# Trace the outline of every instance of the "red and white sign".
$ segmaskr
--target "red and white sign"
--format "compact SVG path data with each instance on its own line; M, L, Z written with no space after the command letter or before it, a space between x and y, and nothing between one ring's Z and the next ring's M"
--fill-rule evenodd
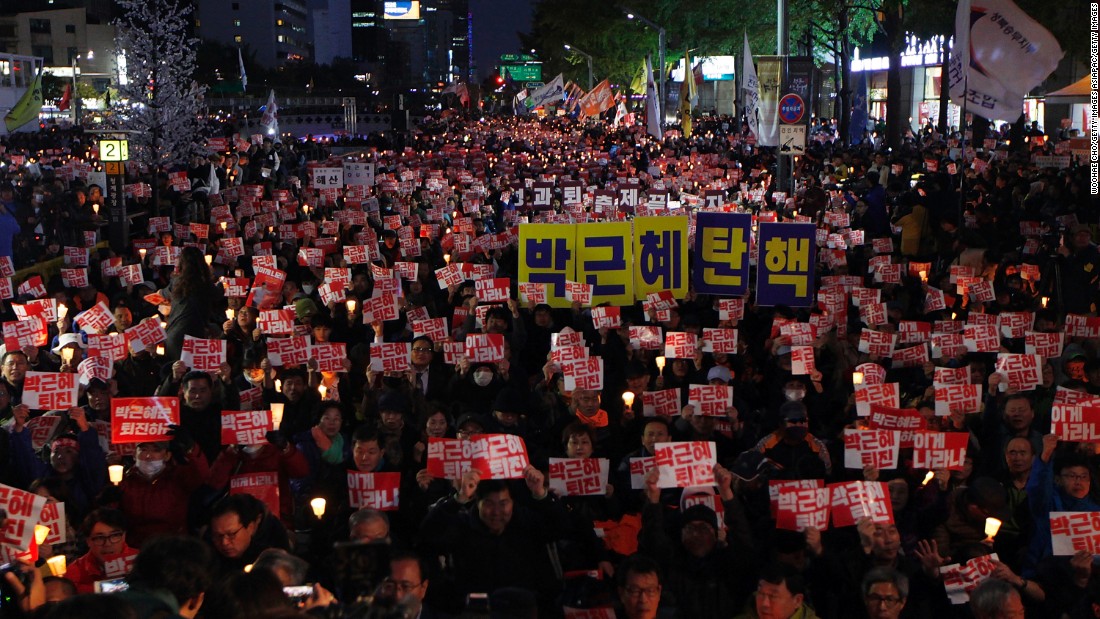
M617 329L622 326L621 315L621 308L612 306L598 306L591 309L594 328L599 329Z
M345 372L344 362L347 360L346 348L346 344L342 343L318 343L311 346L309 354L310 358L316 360L318 364L318 370L322 372Z
M39 517L39 524L48 527L50 531L43 543L51 545L65 543L67 540L67 532L65 506L64 502L59 502L53 501L45 504Z
M900 443L900 432L880 429L845 429L844 434L845 449L844 456L845 468L854 469L861 469L865 466L871 466L877 469L893 469L897 468Z
M111 312L104 303L100 302L88 310L79 314L75 317L75 321L80 328L90 333L103 333L115 322Z
M559 496L600 496L606 494L608 476L609 472L609 460L602 458L549 458L549 488Z
M726 328L703 328L703 351L713 353L738 354L738 330Z
M62 268L61 271L62 282L65 287L76 288L88 286L88 276L86 268L76 268L68 269Z
M996 352L1000 345L1000 338L996 326L992 324L984 325L975 325L967 324L964 328L963 335L965 349L969 352Z
M674 388L651 392L647 391L642 393L643 407L643 417L654 417L658 416L667 417L673 417L680 414L681 388Z
M808 483L779 482L784 485L770 486L778 491L774 501L774 509L777 529L785 530L802 531L810 527L820 530L827 530L830 510L830 490L822 486L822 480L800 480Z
M941 432L925 431L915 433L913 437L913 469L936 469L962 470L969 436L967 432Z
M931 341L932 354L933 359L961 357L967 351L962 333L933 333Z
M272 365L278 367L299 365L307 363L309 356L309 350L310 346L308 338L304 336L294 336L286 338L270 338L267 342L267 357Z
M221 445L260 445L266 443L266 434L275 429L270 410L257 410L245 411L223 410L221 414Z
M694 414L702 416L715 417L727 417L727 413L733 402L734 388L726 385L706 385L690 384L689 389L689 400L688 404L694 407Z
M500 363L504 358L504 335L500 334L479 333L466 335L464 354L471 363L487 362L492 363Z
M383 511L395 511L399 508L401 474L397 472L373 473L350 470L346 473L349 495L349 504L354 509L368 508Z
M593 285L577 282L567 281L565 285L565 298L571 302L578 303L583 306L591 306L594 287Z
M1001 374L1004 380L1001 384L1005 390L1010 389L1018 391L1029 391L1040 385L1042 381L1042 359L1039 355L1027 354L1019 354L999 353L994 371Z
M628 327L630 341L632 348L636 350L661 350L663 345L662 330L660 326L632 326Z
M874 429L895 430L900 433L899 448L911 448L913 444L913 434L924 429L925 425L924 419L916 409L903 409L891 408L878 405L872 405L869 421L869 427Z
M296 313L294 309L268 309L259 311L257 325L262 333L270 335L291 335L294 331L294 325Z
M479 303L506 303L510 297L510 278L491 278L489 279L480 279L475 281L475 293Z
M30 548L34 534L34 526L40 522L42 512L46 504L47 498L33 493L0 484L0 509L6 513L5 525L0 534L0 544L22 550Z
M1100 338L1100 317L1093 317L1075 314L1067 314L1065 321L1065 331L1068 336L1073 337L1080 337L1090 339L1096 339Z
M138 398L111 398L111 444L149 442L170 440L168 424L179 424L180 420L179 397L142 397Z
M1060 440L1068 442L1100 442L1100 407L1054 403L1051 410L1051 433L1059 436Z
M195 338L185 334L180 360L189 368L205 372L217 372L226 361L226 340Z
M1063 351L1066 333L1062 332L1047 333L1041 332L1027 331L1025 338L1025 353L1030 354L1036 354L1045 359L1056 358L1061 356Z
M893 353L897 338L897 334L893 333L881 332L870 329L862 329L858 346L858 351L880 357L890 357Z
M656 463L660 472L658 483L659 488L685 488L691 486L711 485L715 482L713 470L716 462L715 443L702 441L656 443L654 448Z
M898 325L899 344L910 344L927 342L931 334L932 328L931 323L914 321L900 321Z
M77 374L73 373L28 371L25 376L23 388L22 403L26 405L33 410L54 410L67 409L77 406L78 394Z
M855 385L855 396L857 415L863 417L869 416L871 412L871 406L875 404L891 408L899 408L900 398L899 383L884 383L875 385L871 384Z
M35 347L44 346L48 339L48 330L45 321L35 315L16 321L4 322L2 327L5 347L6 350L18 350L24 347Z
M777 516L778 510L778 501L780 494L790 489L817 488L825 488L823 479L799 479L797 480L786 480L782 481L774 480L769 481L768 485L770 508L770 512L773 518Z
M1016 339L1024 337L1034 322L1034 315L1030 312L1005 312L998 315L998 326L1003 337Z
M947 595L953 605L966 604L969 600L970 592L984 581L991 577L998 559L998 555L994 553L973 558L964 565L957 564L947 565L940 568L940 575L943 580Z
M745 301L739 298L737 299L719 299L718 304L719 320L739 321L743 318Z
M273 472L257 472L235 475L230 478L230 485L229 494L248 494L262 501L273 514L281 514L281 508L279 498L279 490L278 473Z
M887 524L893 523L893 510L886 482L850 481L829 485L832 522L835 527L854 526L862 518L869 517L873 522Z
M637 490L645 488L645 477L649 471L656 467L656 458L652 457L635 457L629 459L629 464L631 484L631 489Z
M666 334L665 345L665 356L669 359L693 359L698 348L698 339L696 335L692 333L682 332L670 332Z
M1071 556L1081 550L1093 555L1100 554L1100 512L1050 512L1050 524L1052 540L1053 556Z
M521 282L519 286L520 301L526 303L546 303L548 296L548 287L545 283Z
M111 359L101 356L89 356L82 360L77 367L77 371L79 378L79 382L83 385L88 385L92 379L96 379L106 382L110 380L114 370L113 363Z
M791 373L794 375L811 375L816 371L815 358L815 352L813 346L793 346L791 349Z
M790 340L789 345L794 346L812 346L815 338L813 327L810 323L788 322L780 325L780 335L787 336Z
M604 388L603 376L604 372L604 361L602 357L584 357L586 358L575 359L561 363L561 367L564 378L564 389L571 392L578 389L600 391Z
M869 385L877 385L885 383L886 370L883 366L876 363L864 363L855 367L854 372L863 373L863 380L862 384Z
M936 416L949 416L955 409L964 413L981 412L983 385L965 384L967 385L934 385L935 411Z
M938 366L934 368L934 374L933 383L939 385L963 385L970 384L970 371L969 366L965 366L956 368L940 367Z
M166 341L166 331L159 321L154 318L144 320L136 325L125 331L125 336L130 347L134 352L149 351L151 354L155 349L156 345Z
M396 320L399 316L399 311L397 299L392 292L384 292L363 302L363 324L369 324L375 321L383 321ZM388 279L386 280L376 280L376 287L380 282L387 281L397 281Z
M411 349L410 343L380 343L372 342L370 345L371 369L376 372L403 372L409 369Z

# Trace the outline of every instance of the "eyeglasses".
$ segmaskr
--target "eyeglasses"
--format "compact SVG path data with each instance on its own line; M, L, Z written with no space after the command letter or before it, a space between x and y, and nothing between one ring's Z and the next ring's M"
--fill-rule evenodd
M235 539L236 537L245 527L242 524L242 526L233 531L228 532L224 533L212 533L212 538L215 540L220 540L229 541Z
M637 597L642 596L650 598L660 595L661 590L660 587L651 587L645 588L634 586L628 586L624 589L628 596L633 597Z
M893 607L902 601L902 598L895 596L884 596L876 594L870 594L865 597L868 604L875 605L884 605L888 607Z
M421 348L413 347L412 350L414 352L424 352L426 353L433 352L433 348Z
M124 537L125 533L124 531L116 531L108 534L95 535L88 538L88 541L94 544L101 545L108 543L117 543Z
M1090 479L1090 475L1086 473L1087 474L1065 473L1060 474L1065 478L1071 481L1086 481Z
M420 587L423 583L422 581L416 583L409 581L401 581L390 579L386 579L384 583L393 585L398 592L404 593Z

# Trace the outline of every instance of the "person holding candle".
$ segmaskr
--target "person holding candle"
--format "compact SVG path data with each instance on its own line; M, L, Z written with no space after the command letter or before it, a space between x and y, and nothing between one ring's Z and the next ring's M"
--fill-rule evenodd
M311 497L326 497L331 505L337 505L336 497L340 496L348 484L344 464L351 456L351 441L344 431L345 414L340 402L330 401L323 402L318 413L316 424L308 431L300 433L293 437L294 443L308 465L308 475L291 479L290 485L296 497L303 499Z

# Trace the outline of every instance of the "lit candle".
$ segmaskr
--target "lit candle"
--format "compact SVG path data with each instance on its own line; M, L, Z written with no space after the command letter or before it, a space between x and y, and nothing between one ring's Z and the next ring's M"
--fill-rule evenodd
M923 270L919 271L919 276L922 282L926 283L927 281L927 271Z
M253 564L248 564L244 566L243 571L246 573L250 573L253 568Z
M444 257L445 263L449 265L449 264L451 260L451 254L447 253L448 254L444 254Z
M284 403L273 403L269 405L272 415L272 421L276 429L280 428L284 410ZM277 389L281 387L280 381L276 381L277 385Z
M1002 524L1001 520L989 517L985 521L985 533L988 539L991 540L996 536Z
M163 321L162 320L160 324L162 329L166 329L167 327L167 322Z
M663 372L663 370L666 364L666 358L663 356L658 356L655 360L656 364L658 368L659 372Z
M236 312L233 308L228 308L225 312L226 316L228 320L232 320L235 318Z
M212 265L213 256L209 255L205 255L204 258L207 265L210 266Z
M68 308L65 304L61 304L57 306L57 316L60 321L66 318L68 312Z
M64 576L67 570L66 557L63 555L57 555L46 560L49 567L50 571L53 576L60 577Z
M1049 301L1049 297L1042 297L1041 300L1041 304L1044 309L1047 308Z
M147 251L145 248L142 248L138 250L139 255L141 260L145 260L144 259L146 255Z
M316 517L320 518L324 515L326 507L326 500L323 498L315 498L310 501L310 505Z
M124 469L123 465L110 465L108 468L109 478L112 484L118 485L123 479Z
M622 394L622 398L625 406L629 408L632 407L635 397L635 393L627 391Z
M156 355L159 356L163 356L165 353L165 349L164 345L161 344L156 347Z
M282 384L281 380L277 379L273 382L275 383L275 391L281 393Z
M925 477L921 485L925 486L932 481L935 475L931 470L927 472Z
M319 393L322 400L326 400L328 388L324 385L320 385L318 388Z
M220 223L220 226L223 233L227 230L227 222L224 222L224 221Z
M39 524L34 526L34 535L36 544L40 545L44 543L49 535L50 531L50 528L44 525Z
M61 356L64 362L68 363L72 360L74 353L73 348L68 347L61 349Z
M98 203L93 203L92 207L93 209L94 214L98 215L99 209L100 208Z
M862 385L864 382L864 372L853 372L852 380L854 385Z

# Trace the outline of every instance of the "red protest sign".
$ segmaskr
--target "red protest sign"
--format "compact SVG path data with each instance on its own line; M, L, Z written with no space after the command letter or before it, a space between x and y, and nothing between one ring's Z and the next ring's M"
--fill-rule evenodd
M1043 358L1047 359L1060 357L1062 354L1066 334L1062 332L1049 333L1028 331L1025 336L1025 353L1030 354L1036 354Z
M713 353L738 354L738 329L716 328L703 328L703 351Z
M80 383L84 385L89 384L92 379L96 379L106 382L110 380L114 371L114 366L112 360L106 357L100 356L88 356L77 365L77 371Z
M907 344L922 343L927 341L931 334L932 327L931 323L914 321L901 321L898 325L899 344Z
M967 385L934 385L935 411L936 416L949 416L953 410L958 410L964 413L973 413L981 411L982 385L965 384Z
M594 328L599 329L617 329L622 326L621 315L621 307L599 306L591 309Z
M652 457L637 457L629 459L629 467L631 483L631 489L637 490L643 489L645 484L644 479L650 470L656 467L656 458Z
M383 321L396 320L399 316L399 312L397 300L393 292L382 292L382 293L369 299L363 303L363 320L364 324L369 324L375 321ZM389 279L385 280L376 280L376 293L379 282L390 281L396 282L396 279Z
M716 462L715 443L700 441L686 441L676 442L657 443L654 448L656 463L660 472L658 486L662 488L684 488L692 486L709 485L714 483L713 469Z
M653 392L643 392L643 417L650 417L661 416L664 417L673 417L680 414L681 388L674 388Z
M1039 355L1029 354L1019 354L999 353L996 363L995 371L1003 376L1004 380L1001 385L1002 390L1029 391L1040 385L1042 381L1042 359Z
M791 346L791 371L792 375L811 375L816 371L815 358L815 352L813 346Z
M549 458L549 488L560 496L598 496L606 494L609 469L609 460L601 458Z
M1072 556L1081 550L1093 555L1100 554L1100 512L1050 512L1050 524L1052 540L1053 556Z
M88 357L102 356L114 361L120 361L125 360L128 354L126 348L126 339L124 335L118 332L106 334L92 334L88 335Z
M968 366L954 368L940 367L938 366L934 368L934 376L933 380L934 384L943 385L961 385L970 384L970 370Z
M510 278L491 278L489 279L480 279L475 281L476 289L475 293L479 303L506 303L510 297Z
M259 445L266 442L266 434L275 429L270 410L256 410L246 411L222 410L221 415L221 445Z
M168 425L180 423L179 397L141 397L139 398L111 398L111 444L149 442L170 440Z
M1093 317L1075 314L1067 314L1065 321L1065 332L1070 337L1080 337L1090 339L1095 339L1100 338L1100 317Z
M775 501L776 529L802 531L811 526L819 530L827 530L830 507L830 490L821 486L822 480L803 480L807 482L816 482L811 485L792 485L780 486Z
M604 386L603 376L604 372L604 360L600 357L586 357L562 362L561 367L564 378L564 387L566 391L574 391L578 389L600 391ZM579 347L568 347L574 349Z
M858 351L881 357L890 357L893 353L894 348L896 344L897 334L893 333L881 332L870 329L862 329L858 346Z
M248 494L262 501L273 514L280 514L281 510L279 495L278 473L274 472L254 472L252 473L234 475L230 479L229 494Z
M660 326L630 326L628 331L631 345L635 350L660 350L662 347L662 331Z
M964 604L969 601L970 592L984 581L991 577L996 567L995 563L998 559L998 554L993 554L976 557L963 565L955 564L940 567L940 574L943 580L945 589L950 601L953 605Z
M166 331L159 321L155 319L146 319L136 325L125 331L126 338L132 350L136 352L147 351L151 353L155 350L156 345L166 341Z
M372 342L370 345L371 369L376 372L403 372L409 369L410 343L378 343Z
M1060 440L1070 442L1100 442L1100 407L1071 404L1062 404L1054 403L1051 410L1051 433L1059 436Z
M969 436L967 432L939 432L926 431L915 433L913 437L913 461L912 468L917 469L939 469L962 470Z
M36 451L40 450L54 434L56 429L62 418L57 415L43 415L28 419L26 423L26 428L30 432L32 448Z
M859 520L868 516L873 522L886 524L893 523L893 510L886 482L850 481L828 485L830 496L831 518L834 527L855 526Z
M48 331L45 321L36 316L30 316L25 319L3 323L3 336L6 350L18 350L26 346L35 347L44 346L48 339Z
M864 363L855 367L854 372L862 374L863 378L863 382L857 384L876 385L883 384L885 380L886 370L884 367L876 363Z
M471 363L485 362L490 363L498 363L504 359L504 334L479 333L466 335L464 354Z
M41 514L46 504L46 498L33 493L0 484L0 509L6 513L5 526L0 532L0 544L19 549L29 549L34 533L34 526L39 523Z
M431 319L413 321L411 324L413 332L415 338L426 336L432 339L433 342L441 342L449 339L449 334L445 318L435 318Z
M702 416L717 417L726 417L729 409L733 403L733 387L722 385L703 385L691 384L689 388L689 400L688 404L694 407L694 414Z
M682 332L670 332L666 334L665 343L665 356L669 359L693 359L698 348L698 340L696 335L692 333Z
M913 437L914 433L924 429L925 424L924 419L916 409L899 409L876 405L872 405L869 421L869 427L874 429L895 430L900 433L899 440L900 448L911 448L913 444Z
M34 410L55 410L71 408L77 406L78 397L77 374L65 372L40 372L28 371L25 376L23 388L22 403Z
M368 508L383 511L393 511L398 509L399 503L400 473L367 473L349 469L347 476L350 506L355 509Z
M185 334L180 360L189 368L200 371L209 372L217 372L226 361L226 340L195 338Z
M790 489L817 488L824 488L824 480L818 479L800 479L798 480L787 480L783 481L771 480L768 485L770 508L770 512L773 518L777 517L778 509L778 502L780 494Z
M743 318L744 310L744 299L718 299L719 320L726 320L737 321Z
M861 469L868 465L878 469L893 469L897 468L900 443L900 433L896 431L877 429L845 429L844 434L845 449L844 456L845 468L854 469Z
M84 331L101 333L106 331L114 322L113 315L104 303L100 302L88 310L79 314L75 317L75 321Z
M271 364L276 367L300 365L308 362L309 349L310 345L307 336L295 336L284 338L272 338L267 341L267 357Z
M1000 345L1000 338L996 326L992 324L984 325L973 325L969 324L964 327L963 335L964 343L967 352L996 352Z
M291 309L272 309L268 310L261 310L257 322L258 326L264 334L275 335L288 335L294 333L294 324L296 316L295 310Z
M855 385L855 399L858 416L865 417L871 414L871 406L875 404L893 408L899 408L900 396L899 383L884 383L882 384L871 384Z

